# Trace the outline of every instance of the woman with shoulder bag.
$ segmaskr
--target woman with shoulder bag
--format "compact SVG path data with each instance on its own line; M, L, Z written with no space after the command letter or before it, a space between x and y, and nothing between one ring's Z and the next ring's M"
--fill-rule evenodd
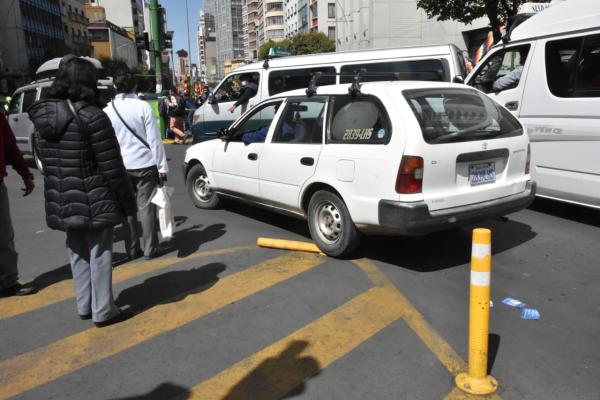
M115 72L113 80L117 93L116 98L104 110L112 122L120 147L123 160L136 195L137 204L142 230L142 247L140 244L138 230L138 220L136 215L130 215L124 225L126 237L125 241L128 255L131 260L143 255L147 260L159 255L158 244L158 236L156 228L156 206L150 201L158 186L167 179L168 167L164 147L160 137L155 116L149 104L143 100L139 100L135 94L136 86L135 76L127 69L123 68Z
M112 261L113 227L121 222L125 216L135 214L136 210L135 198L121 156L116 136L109 119L99 106L96 71L94 65L83 59L70 55L61 60L56 78L51 86L48 98L32 105L28 111L36 131L36 148L44 166L44 190L47 225L51 228L66 231L70 262L76 291L77 312L82 320L92 318L97 327L101 327L124 320L128 316L114 304L112 288Z

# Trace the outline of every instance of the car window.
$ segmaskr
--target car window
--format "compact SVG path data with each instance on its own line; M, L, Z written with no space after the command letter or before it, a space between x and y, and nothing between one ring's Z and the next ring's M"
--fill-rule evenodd
M21 112L22 94L23 93L19 93L19 94L14 95L10 103L8 113L11 114L16 114Z
M376 97L372 96L361 96L355 97L348 95L342 96L334 96L332 100L333 104L330 121L330 128L329 132L328 143L371 144L387 144L391 136L391 125L387 114L384 107Z
M312 98L310 99L288 100L279 123L272 140L273 143L301 143L306 144L311 143L318 144L322 144L322 138L324 115L326 102L325 98Z
M524 45L522 46L514 47L497 52L488 58L484 63L477 71L471 81L471 84L478 89L486 93L513 88L517 86L520 80L520 73L526 60L529 51L530 45ZM509 76L514 70L514 74ZM496 88L493 87L496 82Z
M439 59L429 59L427 60L420 60L387 62L365 63L346 65L342 66L340 72L341 72L340 83L351 83L355 74L362 69L366 69L367 75L361 77L361 82L378 81L386 81L391 80L390 73L397 73L399 80L443 81L450 81L448 68L446 67L447 63ZM380 72L382 75L375 75Z
M257 85L259 84L260 75L257 71L253 73L242 73L231 75L224 80L219 87L215 90L214 95L214 101L219 103L223 102L227 102L236 101L240 97L242 90L242 83L241 79L245 76L250 76L253 82ZM252 97L256 95L257 91L255 91Z
M48 98L49 93L50 89L50 86L45 86L47 87L42 87L40 93L40 100L44 100L44 99Z
M551 93L558 97L600 97L600 35L586 36L550 41L546 44L545 55L547 83Z
M36 101L36 98L37 90L35 89L31 90L28 90L23 93L23 97L22 110L24 112L26 112L31 105Z
M282 102L281 100L277 102L274 102L255 109L244 120L233 129L232 136L232 141L241 141L244 134L262 132L266 138L266 133L274 119L278 109Z
M310 82L311 74L317 72L321 72L324 74L328 74L331 76L321 76L318 81L318 86L331 85L336 83L335 75L336 71L334 67L322 67L318 68L306 68L282 70L275 70L270 72L268 80L269 86L269 94L272 95L291 90L307 88Z
M421 127L424 140L428 143L433 144L480 140L523 135L523 130L517 119L510 112L498 105L487 96L475 90L449 89L427 89L405 90L403 93L414 113Z

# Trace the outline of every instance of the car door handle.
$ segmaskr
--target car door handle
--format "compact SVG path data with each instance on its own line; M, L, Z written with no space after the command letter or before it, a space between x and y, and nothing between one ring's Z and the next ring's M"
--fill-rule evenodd
M300 163L303 165L310 166L314 165L314 158L310 157L303 157L302 159L301 157Z
M253 161L257 160L258 156L256 153L249 153L248 155L248 159Z
M511 111L514 111L518 109L519 102L517 101L510 101L512 102L507 102L505 105L506 108Z
M13 117L13 121L18 122L19 120L19 118L15 117Z

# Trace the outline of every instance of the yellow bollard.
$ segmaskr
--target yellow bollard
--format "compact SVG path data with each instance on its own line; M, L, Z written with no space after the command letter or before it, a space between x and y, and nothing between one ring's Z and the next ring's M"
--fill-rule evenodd
M490 284L491 262L491 233L489 229L478 228L473 230L470 284L469 340L468 373L459 373L454 380L458 388L468 393L479 395L490 394L496 391L498 387L498 383L495 378L487 374L488 342L490 307Z
M278 239L258 237L257 242L258 247L264 247L296 251L310 252L323 254L320 250L315 244L311 243L295 241Z

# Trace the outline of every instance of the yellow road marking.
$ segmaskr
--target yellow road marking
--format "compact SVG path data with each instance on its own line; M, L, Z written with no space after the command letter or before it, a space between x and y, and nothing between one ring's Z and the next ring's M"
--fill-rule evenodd
M44 288L34 295L19 297L10 297L0 301L0 320L8 318L54 304L75 297L72 279L68 279ZM141 262L124 264L113 270L113 283L119 283L135 277L173 265L193 259L248 250L254 250L255 246L241 246L236 247L198 252L185 257L180 258L174 257L162 258Z
M466 371L467 367L466 363L443 338L428 324L423 316L410 302L377 267L374 263L365 259L353 260L356 265L360 267L373 283L379 287L390 287L397 292L399 305L403 312L403 318L408 325L436 357L445 368L454 376L461 372ZM470 396L456 388L444 399L446 400L476 399L502 400L497 394L486 396L464 397Z
M326 259L317 255L305 253L295 253L268 260L235 274L227 276L217 282L208 290L195 294L191 294L179 302L158 305L126 321L101 329L92 328L19 356L0 362L0 385L2 396L11 397L99 361L207 315L234 302L238 301L313 268L322 263Z
M403 311L399 305L397 292L387 287L374 287L334 310L300 329L290 335L216 375L191 389L190 399L225 399L229 400L254 399L268 400L280 398L291 390L367 340L400 317Z

